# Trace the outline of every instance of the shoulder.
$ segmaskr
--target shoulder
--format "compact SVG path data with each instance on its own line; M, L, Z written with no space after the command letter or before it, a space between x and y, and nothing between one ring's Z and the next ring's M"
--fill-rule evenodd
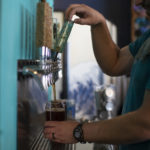
M132 41L129 45L129 49L132 55L135 57L135 56L141 47L148 38L150 38L150 28L148 31L143 34L143 35L133 42Z

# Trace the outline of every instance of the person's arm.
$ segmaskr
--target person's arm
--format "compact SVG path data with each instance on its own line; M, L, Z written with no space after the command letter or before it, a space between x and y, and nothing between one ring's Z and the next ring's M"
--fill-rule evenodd
M126 46L120 49L112 40L109 32L105 21L101 22L101 23L91 27L92 39L94 52L98 63L104 72L109 75L113 76L117 76L129 73L131 69L133 61L133 57L132 54L131 54L128 46Z
M150 92L148 89L145 93L144 100L144 102L140 109L136 110L138 111L131 112L125 115L120 116L113 119L95 123L87 124L85 124L84 129L83 127L84 131L85 140L90 141L96 141L101 143L116 144L127 144L139 142L144 141L150 139L150 108Z
M93 44L94 53L98 63L104 72L109 75L115 76L124 74L128 74L131 68L133 62L133 58L131 54L130 53L128 46L125 47L121 49L114 43L111 37L107 26L106 21L103 15L97 11L91 8L86 5L82 4L72 4L66 11L66 19L71 20L74 14L80 17L74 20L74 22L78 24L85 25L90 25L91 27L92 38Z
M148 140L150 139L150 108L150 90L146 90L144 98L144 102L140 109L136 111L128 113L128 114L113 118L113 119L109 120L101 121L94 123L88 123L83 125L84 137L86 141L93 142L97 142L105 144L127 144L139 142L143 141ZM78 123L76 122L71 122L68 121L64 122L46 122L45 127L44 134L45 132L45 137L50 139L51 140L62 143L74 143L78 142L73 138L73 131L75 127L76 127ZM52 139L52 133L55 133L55 139Z

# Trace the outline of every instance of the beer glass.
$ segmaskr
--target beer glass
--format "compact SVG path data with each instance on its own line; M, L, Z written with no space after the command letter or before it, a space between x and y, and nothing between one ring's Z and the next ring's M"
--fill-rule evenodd
M53 101L50 101L46 103L46 108L45 106L46 114L46 121L63 121L67 119L66 106L65 101L61 100L57 100ZM59 143L54 142L50 141L50 146L51 148L49 149L54 150L65 150L65 144Z

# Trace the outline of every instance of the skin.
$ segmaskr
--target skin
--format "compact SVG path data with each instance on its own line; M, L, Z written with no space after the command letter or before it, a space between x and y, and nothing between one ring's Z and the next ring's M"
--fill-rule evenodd
M124 48L119 48L112 40L106 24L106 21L103 15L97 11L83 4L72 4L66 11L66 19L71 20L74 14L80 17L74 20L75 23L83 25L91 25L91 30L93 45L94 52L98 63L105 73L112 76L117 76L129 73L131 69L134 59L131 54L128 46L122 47ZM93 123L85 123L83 126L84 137L86 141L92 142L96 142L108 144L126 144L135 143L143 141L150 139L150 118L149 120L150 112L150 90L145 90L144 98L142 106L137 110L126 114L121 116L116 117L112 119ZM73 129L77 126L78 122L74 121L61 121L63 122L47 121L45 125L44 133L45 137L53 141L63 143L74 143L78 142L73 138ZM144 8L146 9L148 16L150 11L150 0L145 0ZM142 0L136 0L135 3L137 5L141 5ZM52 133L55 133L55 138L56 139L52 138Z

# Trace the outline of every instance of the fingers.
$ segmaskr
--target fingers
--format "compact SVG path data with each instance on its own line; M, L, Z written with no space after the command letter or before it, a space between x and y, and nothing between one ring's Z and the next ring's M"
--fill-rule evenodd
M53 133L55 133L55 127L54 129L56 122L48 121L46 123L45 121L44 130L44 134L45 138L47 138L51 140L54 136Z
M75 15L79 17L78 19L77 17L74 21L75 23L83 25L94 25L105 22L105 18L104 17L101 13L94 9L84 4L73 4L71 5L70 5L66 11L65 16L66 19L71 21L73 16Z
M46 123L45 121L44 130L44 134L46 138L52 138L52 135L51 137L52 133L55 133L56 128L58 125L59 124L55 121L47 121Z
M45 121L44 130L44 134L45 138L47 138L51 140L54 140L56 136L56 130L58 132L59 131L58 127L59 128L60 123L61 124L60 120L59 122L55 121L47 121L46 123Z
M73 16L74 15L76 15L74 13L76 12L71 13L75 8L80 6L80 4L73 4L69 6L65 13L65 17L67 20L71 20Z
M46 129L48 127L52 128L52 127L55 127L58 123L57 121L47 121L45 123L44 126ZM60 122L59 123L60 123Z
M90 23L88 19L75 19L74 22L81 25L90 25ZM89 23L88 24L88 22L89 22Z
M74 21L75 23L83 25L91 25L97 23L98 13L98 12L84 4L72 4L74 5L70 5L70 6L66 11L66 19L71 20L73 19L71 18L75 15L76 15L80 18L76 18Z
M84 18L88 16L87 13L88 15L88 9L89 7L84 4L72 4L72 6L71 4L67 10L66 9L65 17L66 19L71 21L74 15L77 15L79 18L77 22L76 20L76 24L78 22L81 22L83 21L82 18ZM81 21L79 20L81 19Z
M74 143L76 142L72 135L74 127L79 123L75 121L49 121L45 123L44 134L45 138L49 138L47 139L51 140L55 142L64 143Z
M56 138L56 132L54 128L45 128L44 131L44 137L50 139L51 140L55 140Z
M56 132L57 131L53 128L45 128L44 131L44 137L50 140L51 141L60 143L64 143L66 142L58 137L62 137L60 136L58 131Z

